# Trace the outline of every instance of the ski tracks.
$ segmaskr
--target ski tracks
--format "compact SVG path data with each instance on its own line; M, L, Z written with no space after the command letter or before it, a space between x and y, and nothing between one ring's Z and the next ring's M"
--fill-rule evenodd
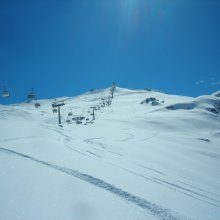
M63 167L59 166L55 164L43 161L35 158L15 151L0 147L1 152L9 154L30 160L30 161L35 162L54 169L72 176L82 180L95 186L111 193L118 197L127 201L145 210L150 214L161 220L189 220L189 218L182 216L177 213L171 211L171 210L167 209L149 201L145 200L145 199L125 191L113 185L102 180L87 174L82 173L76 170Z

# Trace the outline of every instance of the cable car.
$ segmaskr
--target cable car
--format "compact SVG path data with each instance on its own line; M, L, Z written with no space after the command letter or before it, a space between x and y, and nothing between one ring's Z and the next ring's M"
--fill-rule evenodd
M34 93L33 89L32 87L32 91L27 95L28 100L31 100L35 98L36 97Z
M5 85L4 88L2 96L4 98L10 97L10 92L5 89Z

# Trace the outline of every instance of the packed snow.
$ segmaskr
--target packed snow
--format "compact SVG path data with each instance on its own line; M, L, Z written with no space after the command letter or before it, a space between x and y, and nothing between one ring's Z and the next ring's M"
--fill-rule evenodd
M116 220L120 219L133 220L186 220L220 220L220 92L196 98L166 94L155 90L133 90L116 87L113 100L109 95L110 88L92 91L76 97L65 97L54 100L39 100L40 108L35 108L36 101L25 103L4 106L0 104L0 122L1 126L0 145L0 220L14 220L18 219L27 220ZM61 108L62 127L58 125L58 114L51 111L53 102L66 103ZM93 110L93 106L95 120L93 120Z

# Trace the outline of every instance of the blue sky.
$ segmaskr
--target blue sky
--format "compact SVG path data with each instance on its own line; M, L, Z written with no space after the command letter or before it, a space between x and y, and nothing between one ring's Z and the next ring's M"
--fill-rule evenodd
M220 0L214 0L72 0L0 0L0 86L5 85L11 91L12 97L8 101L1 99L0 103L11 103L25 101L27 92L33 87L36 89L39 99L57 97L78 95L91 89L109 87L112 81L116 81L120 87L135 88L154 88L170 93L193 96L208 94L220 89Z

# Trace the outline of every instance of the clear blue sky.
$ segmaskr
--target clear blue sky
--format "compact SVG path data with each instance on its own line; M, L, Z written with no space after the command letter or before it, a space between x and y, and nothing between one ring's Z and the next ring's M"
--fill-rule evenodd
M0 0L0 86L6 85L13 97L7 101L0 98L0 103L11 103L25 101L27 92L33 87L36 89L39 99L46 98L77 95L94 88L101 88L110 86L112 81L116 81L119 86L131 88L155 88L170 93L194 96L210 93L220 89L220 0Z

